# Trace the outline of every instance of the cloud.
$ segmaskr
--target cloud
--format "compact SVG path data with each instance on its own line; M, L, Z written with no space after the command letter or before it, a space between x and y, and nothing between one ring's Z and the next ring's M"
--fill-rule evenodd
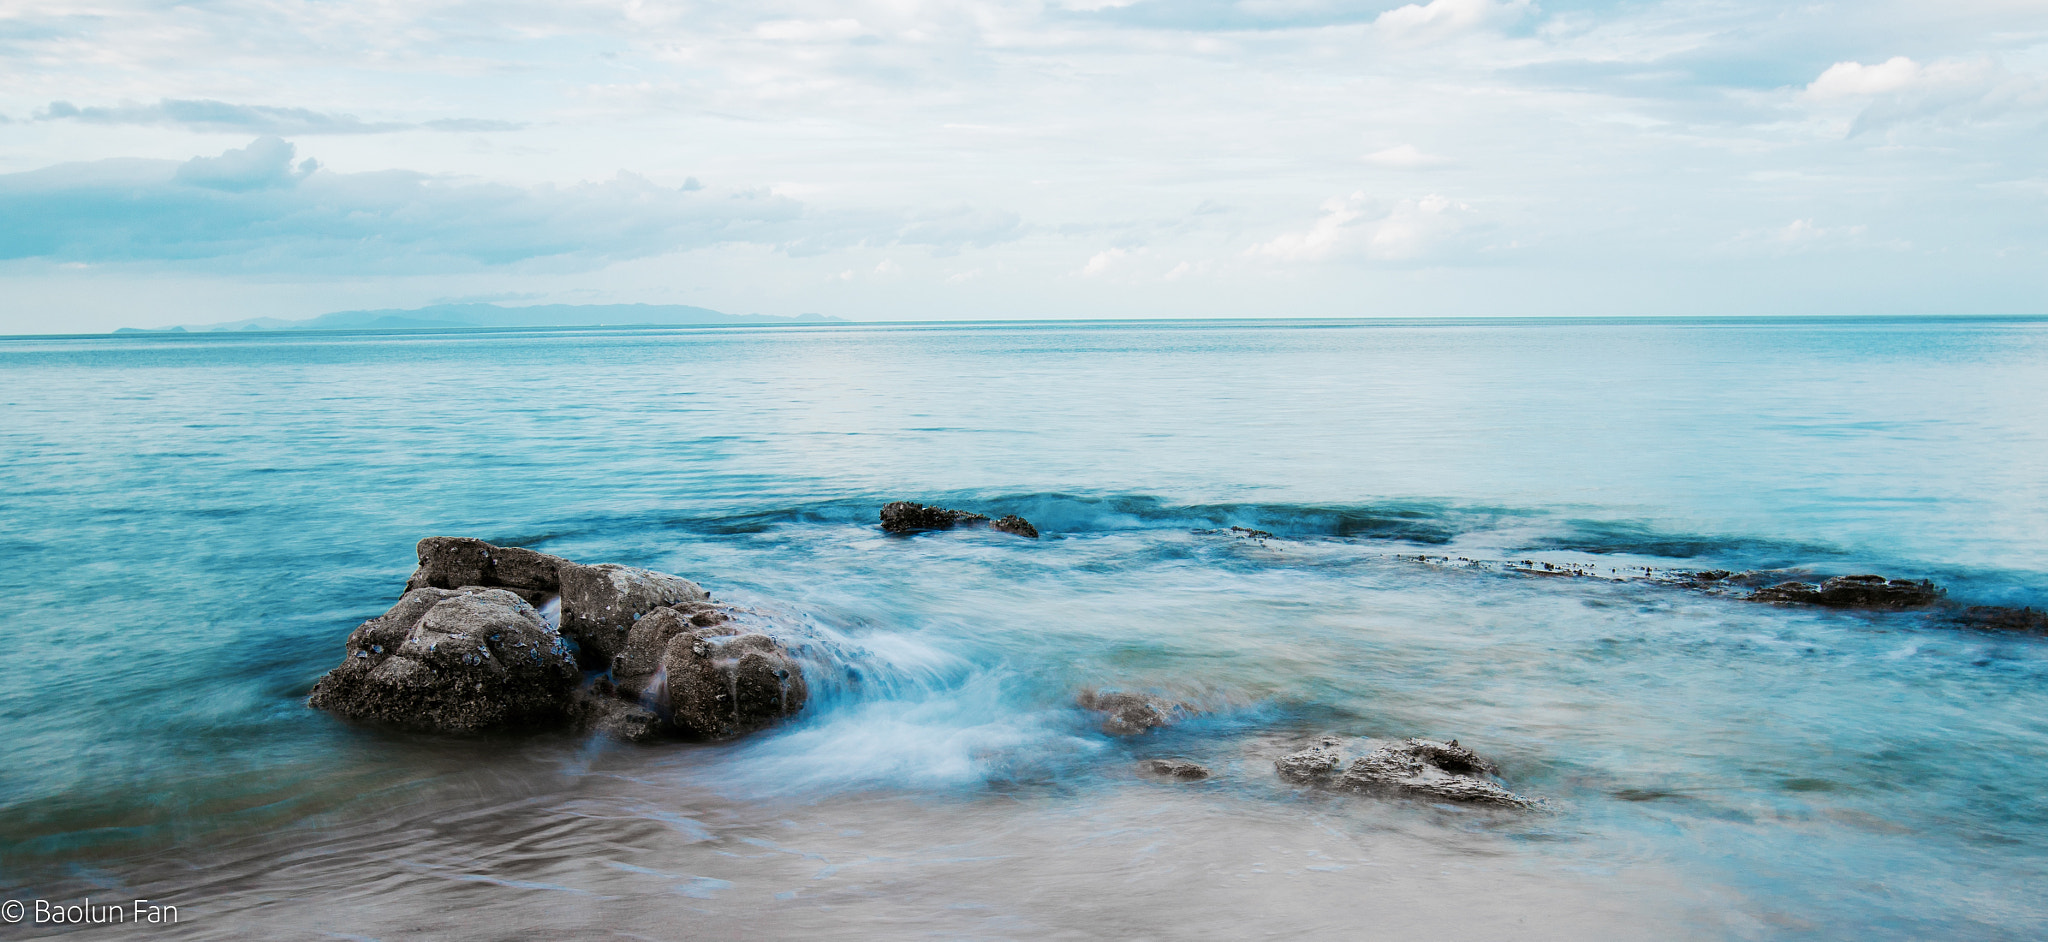
M766 190L712 190L690 177L682 187L668 187L624 170L601 182L526 187L403 170L335 174L311 159L295 161L296 147L281 138L264 136L243 147L182 162L117 158L0 176L0 259L45 258L61 262L173 261L254 270L455 271L545 259L558 266L585 267L722 244L765 244L791 255L811 255L854 245L918 245L942 255L1016 238L1023 225L1014 213L985 211L963 204L924 213L828 212Z
M1813 218L1800 218L1782 226L1744 230L1719 248L1740 254L1791 255L1873 245L1868 238L1868 228L1863 225L1820 226ZM1875 244L1881 248L1897 251L1911 250L1911 243L1900 240L1890 240Z
M0 258L44 258L68 262L161 261L264 270L451 271L546 258L587 265L727 242L780 243L797 231L806 209L795 201L765 194L718 194L665 187L624 171L604 182L523 187L400 170L344 174L320 170L313 160L293 164L294 145L270 136L217 156L178 162L123 159L71 164L0 177Z
M1246 256L1288 262L1315 262L1344 258L1384 261L1412 262L1447 256L1453 250L1466 246L1470 236L1479 228L1474 210L1467 204L1436 195L1421 198L1388 202L1369 199L1361 192L1326 201L1317 220L1306 229L1283 234L1247 249Z
M196 157L179 166L172 178L178 182L212 189L235 192L291 186L319 168L318 162L310 159L294 168L295 146L274 136L265 136L240 149L230 149L216 158Z
M1896 56L1871 66L1854 61L1837 62L1819 75L1803 92L1804 99L1823 107L1844 105L1859 109L1848 128L1848 137L1917 122L1958 124L1995 121L2019 113L2041 113L2048 110L2048 83L2037 77L2012 73L1990 59L1944 59L1923 64L1905 56Z
M211 100L163 99L153 104L126 103L116 106L78 106L66 101L54 101L33 116L36 121L75 121L88 124L174 126L200 131L261 133L275 135L373 134L422 129L452 132L508 131L523 128L524 124L477 119L442 119L416 123L363 121L352 115L320 112L302 108L235 104Z
M1132 255L1127 250L1120 248L1111 248L1098 253L1091 257L1078 272L1081 276L1091 278L1101 276L1110 271Z
M1366 164L1387 169L1414 170L1428 169L1443 166L1448 162L1443 158L1425 153L1412 145L1402 144L1365 155L1362 159Z
M957 250L964 247L986 247L1014 240L1021 234L1022 220L1016 213L978 210L963 203L942 210L921 214L909 220L896 231L892 241L902 244L931 246L945 250Z

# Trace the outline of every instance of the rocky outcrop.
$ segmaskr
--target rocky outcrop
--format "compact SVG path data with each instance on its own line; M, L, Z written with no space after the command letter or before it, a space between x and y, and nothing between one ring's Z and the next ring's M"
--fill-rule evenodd
M1338 738L1325 736L1306 749L1280 758L1275 762L1277 774L1284 780L1296 784L1316 784L1333 774L1342 763L1341 742Z
M1818 584L1799 582L1784 582L1757 590L1748 597L1751 601L1807 604L1833 608L1875 610L1899 610L1929 607L1942 599L1943 592L1931 582L1891 579L1878 575L1849 575L1829 578Z
M563 635L579 644L582 662L587 669L602 670L623 650L630 628L644 616L662 607L706 600L710 595L698 584L676 576L614 564L583 565L569 564L559 570Z
M1346 790L1521 808L1536 807L1534 802L1513 793L1494 780L1499 770L1489 761L1453 740L1448 743L1412 738L1399 743L1383 746L1353 762L1336 784Z
M407 728L446 731L466 731L557 723L564 717L581 675L566 644L527 601L507 590L475 587L452 589L428 587L409 590L386 614L362 624L347 639L345 660L315 685L308 703L349 717Z
M403 598L385 615L362 625L348 638L345 661L316 684L308 704L344 715L406 728L455 731L568 723L616 739L640 743L672 736L721 739L752 731L801 710L809 695L800 667L787 648L758 628L743 630L732 617L743 610L714 604L698 584L672 575L610 564L582 565L541 553L464 538L430 537L419 544L420 563ZM560 598L559 631L530 603ZM613 673L578 690L582 668Z
M992 522L986 515L898 500L886 505L880 510L880 525L885 531L902 534L938 530L946 530L964 526L986 526L993 530L1033 539L1039 538L1039 532L1027 521L1017 515L1007 515Z
M1207 767L1188 760L1175 758L1154 758L1145 760L1140 763L1140 770L1154 775L1186 781L1197 781L1209 778L1213 774Z
M1154 728L1170 725L1181 717L1195 712L1189 704L1143 693L1086 690L1077 697L1078 704L1084 708L1105 714L1101 728L1107 734L1120 736L1138 735Z

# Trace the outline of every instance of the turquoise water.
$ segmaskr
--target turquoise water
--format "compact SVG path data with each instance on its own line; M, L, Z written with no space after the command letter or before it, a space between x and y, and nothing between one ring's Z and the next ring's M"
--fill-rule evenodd
M1941 629L1922 618L1766 607L1640 583L1545 580L1414 564L1399 553L1703 568L1789 567L1936 578L1963 602L2048 603L2048 322L1990 321L1039 325L72 338L0 340L0 585L17 603L0 638L0 888L8 899L169 899L195 937L500 937L509 925L661 937L1254 937L1314 931L1440 931L1449 911L1471 938L2039 938L2048 927L2048 640ZM867 683L828 689L795 722L733 745L629 747L560 734L461 741L352 728L302 705L350 629L395 600L422 535L457 534L679 573L839 642ZM1554 805L1536 817L1295 791L1272 777L1270 759L1319 734L1455 737L1498 759L1511 786ZM1091 684L1178 690L1210 712L1136 741L1103 737L1072 697ZM905 498L1028 517L1047 535L1036 544L977 532L888 538L873 525L880 503ZM1136 758L1190 756L1220 772L1201 785L1166 785L1133 772ZM1200 532L1234 524L1274 531L1265 543Z

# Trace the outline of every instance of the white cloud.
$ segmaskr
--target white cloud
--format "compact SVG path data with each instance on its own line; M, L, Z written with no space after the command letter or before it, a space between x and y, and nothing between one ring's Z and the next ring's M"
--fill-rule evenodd
M1120 248L1110 248L1094 255L1079 269L1078 274L1088 278L1098 277L1108 273L1131 255L1127 250Z
M2048 114L2048 82L2039 77L2012 73L1988 58L1934 60L1924 64L1900 55L1871 66L1850 60L1833 64L1805 88L1803 98L1819 106L1845 106L1858 109L1847 130L1850 136L1917 122L1957 124L1996 121L2019 113Z
M1857 62L1838 62L1823 73L1806 88L1809 95L1824 99L1885 93L1908 87L1924 79L1926 70L1910 58L1898 55L1880 64L1867 66Z
M1477 224L1477 215L1470 205L1437 195L1392 202L1369 199L1364 193L1326 200L1317 219L1306 229L1285 233L1247 249L1246 256L1288 262L1314 262L1345 258L1406 262L1448 258L1453 250L1465 247L1466 237Z

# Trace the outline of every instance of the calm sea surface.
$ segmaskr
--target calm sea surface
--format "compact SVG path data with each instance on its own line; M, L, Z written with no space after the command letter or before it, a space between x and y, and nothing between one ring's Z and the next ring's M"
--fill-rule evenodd
M2048 926L2048 639L1940 629L1920 617L1777 608L1632 582L1539 579L1416 564L1398 553L1697 568L1791 567L1934 578L1967 603L2048 604L2048 321L1013 325L0 340L0 585L13 603L0 630L0 897L177 904L186 938L1246 938L1265 937L2037 939ZM566 734L456 740L351 727L302 703L353 627L396 599L422 535L455 534L674 572L840 640L869 683L825 690L795 721L731 745L624 746ZM1457 738L1498 760L1511 787L1552 804L1536 816L1303 791L1277 781L1270 760L1318 735ZM1176 691L1210 708L1191 722L1131 740L1105 737L1073 696L1097 684ZM1026 516L1046 534L1037 543L975 532L889 538L873 524L893 498ZM1195 785L1142 777L1136 760L1188 756L1219 772ZM1264 543L1201 531L1235 525L1273 531ZM0 925L9 939L56 931Z

